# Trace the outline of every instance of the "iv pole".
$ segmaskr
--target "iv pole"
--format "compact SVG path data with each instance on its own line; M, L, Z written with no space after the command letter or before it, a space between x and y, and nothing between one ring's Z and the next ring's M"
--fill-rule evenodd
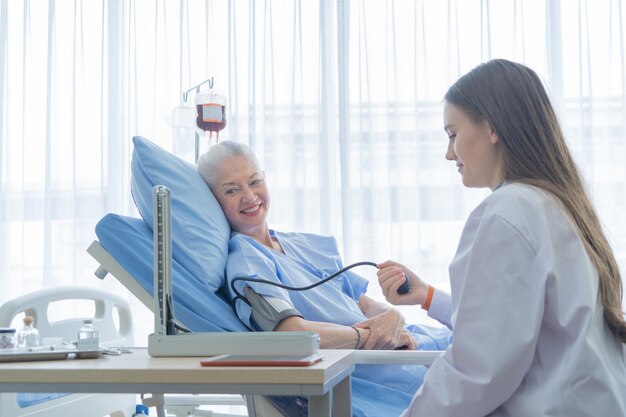
M182 93L183 104L186 104L188 99L188 94L194 90L196 95L200 91L200 87L206 84L209 84L209 89L213 89L213 83L214 79L212 77L208 79ZM195 162L197 163L199 156L199 133L195 130Z

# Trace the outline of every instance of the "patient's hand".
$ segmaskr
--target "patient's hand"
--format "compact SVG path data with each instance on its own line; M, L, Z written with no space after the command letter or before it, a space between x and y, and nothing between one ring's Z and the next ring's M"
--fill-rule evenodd
M401 345L395 349L413 350L416 350L418 347L418 343L409 331L405 329L402 330L400 337L400 341Z
M416 344L414 339L404 327L405 322L401 313L394 309L389 309L384 312L365 321L355 324L356 327L370 329L369 336L360 349L393 349L404 346L409 349L416 349Z

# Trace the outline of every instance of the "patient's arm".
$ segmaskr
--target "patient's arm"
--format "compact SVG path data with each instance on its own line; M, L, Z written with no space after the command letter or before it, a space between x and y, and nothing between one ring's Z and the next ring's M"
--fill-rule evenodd
M408 331L401 326L400 330L396 332L397 322L396 310L387 308L387 311L363 322L355 325L356 329L351 327L330 323L312 321L306 320L298 316L292 316L283 320L275 327L274 331L313 331L320 334L320 347L324 349L354 349L358 342L358 349L394 349L404 347L408 349L416 349L416 344L415 340ZM399 319L404 323L401 314ZM357 330L360 334L357 339Z
M317 332L320 336L320 347L324 349L355 349L358 339L360 339L358 348L362 348L369 337L370 331L367 329L355 329L351 327L330 323L310 321L297 316L292 316L283 320L276 326L275 331L312 331ZM357 337L357 330L361 337Z
M389 305L376 301L364 294L362 294L359 299L358 303L359 307L363 313L366 317L371 318L392 309L389 306Z
M394 349L398 347L405 347L408 349L416 349L416 343L414 339L404 327L405 321L403 316L399 311L388 306L382 303L378 302L363 294L359 300L359 306L364 314L369 319L354 325L357 327L370 330L370 336L363 346L363 349Z

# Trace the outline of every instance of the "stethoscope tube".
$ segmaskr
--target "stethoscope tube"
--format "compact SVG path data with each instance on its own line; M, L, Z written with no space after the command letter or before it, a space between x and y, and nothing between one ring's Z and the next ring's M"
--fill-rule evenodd
M376 267L378 264L368 261L361 261L348 265L323 279L310 285L302 287L294 287L271 281L257 278L237 277L230 282L230 286L233 292L236 296L232 299L232 304L234 308L237 300L240 299L249 305L251 303L236 289L235 284L238 281L251 282L267 284L291 291L305 291L316 287L325 283L351 269L355 267L367 265Z

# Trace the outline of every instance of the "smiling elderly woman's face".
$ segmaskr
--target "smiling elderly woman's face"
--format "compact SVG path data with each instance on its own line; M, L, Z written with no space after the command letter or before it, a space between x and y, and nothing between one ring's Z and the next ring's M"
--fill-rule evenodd
M266 230L266 221L270 204L270 196L266 185L264 172L252 161L248 157L241 155L236 155L223 160L219 165L217 179L212 189L230 224L231 230L253 236Z

